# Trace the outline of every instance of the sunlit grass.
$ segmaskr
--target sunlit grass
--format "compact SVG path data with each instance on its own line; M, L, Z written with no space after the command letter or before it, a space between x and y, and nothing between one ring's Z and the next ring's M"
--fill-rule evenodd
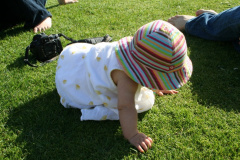
M188 53L193 63L194 69L190 82L179 90L179 94L171 96L158 97L152 110L139 115L139 130L150 136L154 141L154 145L147 153L141 154L125 140L122 135L119 121L108 121L98 122L92 121L80 122L80 111L75 109L66 109L60 104L54 81L56 61L38 68L33 68L24 65L23 60L26 46L30 43L34 34L30 31L22 30L23 23L14 27L0 32L0 84L0 159L112 159L240 159L240 97L240 87L239 83L240 77L240 55L233 49L232 44L208 41L187 35ZM53 27L44 33L49 34L62 33L74 39L79 39L103 36L108 34L116 41L123 37L133 35L137 29L146 23L158 19L166 20L170 17L179 14L189 14L194 15L196 10L201 8L208 9L213 9L218 12L239 5L239 1L235 0L230 1L221 1L217 0L211 1L170 0L166 1L139 1L100 0L80 1L75 4L59 6L56 0L48 0L47 7L52 14ZM61 38L64 46L70 42Z

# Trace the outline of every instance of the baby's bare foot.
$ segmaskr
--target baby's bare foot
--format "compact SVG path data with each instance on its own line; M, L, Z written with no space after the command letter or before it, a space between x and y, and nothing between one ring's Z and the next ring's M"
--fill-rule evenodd
M168 19L168 22L173 25L177 28L182 31L185 30L185 25L187 21L193 18L194 18L194 16L186 15L179 15L172 17Z
M213 10L207 10L201 9L197 11L196 12L196 16L198 16L204 13L208 13L206 12L214 14L219 14Z
M46 30L47 29L51 28L52 23L51 18L52 17L48 17L44 20L33 29L34 33L37 33L38 31L41 32Z
M67 4L74 3L78 2L78 0L58 0L58 1L60 5Z

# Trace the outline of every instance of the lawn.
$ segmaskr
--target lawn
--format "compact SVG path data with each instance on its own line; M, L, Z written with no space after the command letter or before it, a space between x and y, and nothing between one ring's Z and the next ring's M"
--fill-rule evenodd
M223 159L240 159L240 54L235 51L230 43L208 41L185 34L188 46L188 54L193 62L194 72L188 84L178 90L180 94L157 97L153 109L145 113L139 115L138 127L140 131L150 136L154 141L153 147L145 153L140 153L123 138L119 121L80 121L80 111L75 109L66 109L60 104L54 81L57 61L48 64L38 68L32 68L23 64L25 48L31 41L35 33L23 29L23 23L16 26L0 32L0 137L0 159L64 159L98 160L123 159ZM218 12L239 5L239 0L214 0L210 1L204 0L200 1L182 0L136 0L132 1L110 0L90 0L86 1L80 0L75 4L59 6L57 0L49 0L46 6L53 16L53 27L44 33L49 34L62 33L74 39L79 39L103 36L108 33L116 41L123 37L133 35L138 28L147 23L157 19L167 20L168 18L177 14L187 14L194 15L197 9L213 9ZM64 47L69 41L61 38Z

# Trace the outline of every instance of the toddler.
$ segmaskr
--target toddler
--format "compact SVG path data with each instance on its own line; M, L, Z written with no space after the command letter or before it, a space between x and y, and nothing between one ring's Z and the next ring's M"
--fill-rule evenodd
M176 28L167 22L161 20L157 20L149 23L143 26L135 33L134 37L126 37L121 39L117 42L105 42L94 45L83 43L77 43L67 46L60 55L56 73L56 86L61 99L62 105L67 108L80 108L82 113L81 120L120 120L120 122L124 137L141 152L147 151L152 146L153 140L144 134L139 132L137 128L137 113L151 109L154 103L154 91L159 95L168 94L175 94L178 92L174 90L184 85L189 79L192 73L192 65L191 61L187 55L187 47L184 35Z

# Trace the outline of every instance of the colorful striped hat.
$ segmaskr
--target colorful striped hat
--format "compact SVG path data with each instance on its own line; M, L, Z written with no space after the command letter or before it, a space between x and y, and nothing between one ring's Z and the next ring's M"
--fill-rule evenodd
M182 86L190 79L192 72L192 63L187 54L187 46L185 38L183 34L176 28L172 25L167 22L161 20L157 20L149 23L143 26L135 33L134 37L127 37L120 39L116 48L116 54L119 62L128 76L137 83L147 87L151 89L155 89L166 90L176 89Z

